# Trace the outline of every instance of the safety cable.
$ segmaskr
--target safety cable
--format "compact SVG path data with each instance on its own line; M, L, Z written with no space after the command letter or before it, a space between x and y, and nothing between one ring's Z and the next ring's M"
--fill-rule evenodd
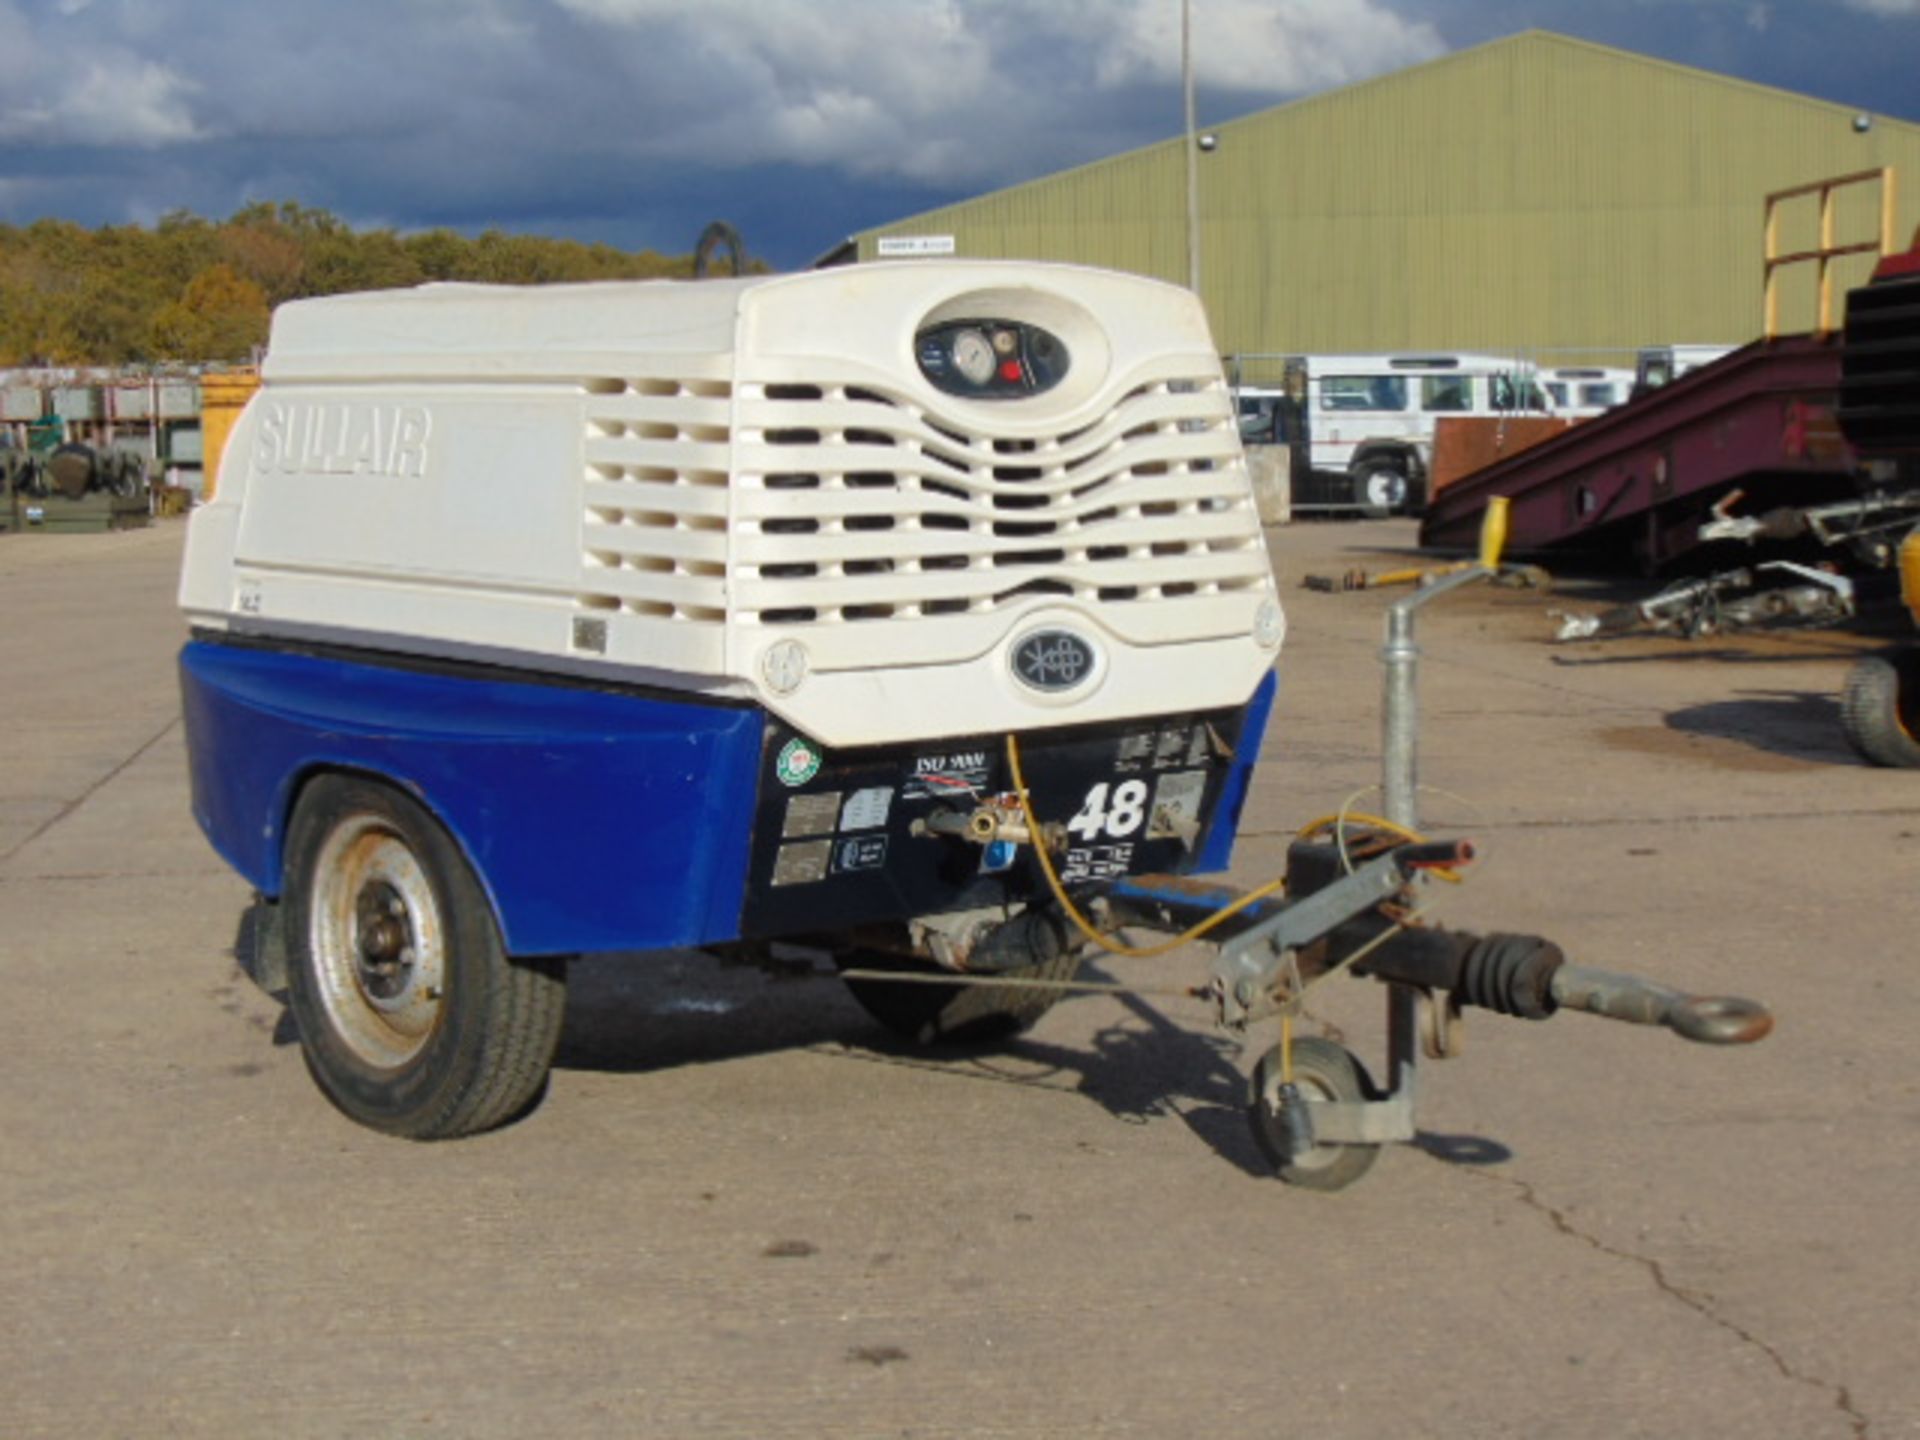
M1427 838L1422 832L1379 816L1351 810L1343 807L1341 811L1320 816L1302 826L1296 833L1296 840L1309 839L1325 830L1332 829L1344 872L1350 874L1356 869L1347 846L1346 831L1350 824L1396 836L1409 843L1424 843ZM1460 884L1463 876L1453 867L1430 867L1428 873L1449 883Z

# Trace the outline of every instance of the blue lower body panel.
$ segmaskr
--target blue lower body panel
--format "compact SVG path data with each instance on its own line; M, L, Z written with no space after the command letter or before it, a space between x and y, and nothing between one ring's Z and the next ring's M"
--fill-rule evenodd
M536 955L718 943L739 935L765 716L757 708L664 700L634 693L457 674L195 639L182 650L180 665L195 817L217 851L262 894L279 895L285 828L301 783L321 770L360 771L398 783L428 807L460 845L492 902L510 953Z
M1232 763L1212 821L1203 839L1200 852L1193 865L1193 873L1206 874L1228 870L1242 814L1277 691L1278 671L1268 671L1246 707Z
M933 812L1014 803L1000 736L830 753L755 707L446 669L374 655L343 657L196 638L180 656L195 816L216 850L264 895L280 895L285 834L302 784L320 772L364 773L405 789L445 826L489 896L510 953L530 955L654 949L845 932L850 927L983 906L1047 902L1044 879L1023 846L1001 859L925 827ZM1068 884L1139 874L1226 869L1275 689L1271 673L1243 708L1041 731L1023 739L1033 807L1044 820L1074 820L1060 870ZM1164 799L1201 823L1192 841L1148 826ZM805 773L783 765L784 754L807 752Z

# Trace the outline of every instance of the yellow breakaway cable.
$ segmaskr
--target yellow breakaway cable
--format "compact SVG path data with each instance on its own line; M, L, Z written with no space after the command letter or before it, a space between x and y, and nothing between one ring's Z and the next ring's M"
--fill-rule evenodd
M1284 892L1285 875L1254 889L1177 936L1150 946L1135 946L1109 938L1092 925L1068 896L1052 863L1045 834L1033 809L1020 758L1017 737L1010 732L1006 737L1006 753L1023 820L1051 894L1080 933L1101 950L1124 957L1149 958L1167 953L1199 938L1238 913L1268 897ZM1349 823L1391 834L1415 844L1426 840L1420 832L1376 816L1343 811L1315 818L1297 831L1297 838L1306 838L1330 828L1341 834ZM1293 1084L1293 1018L1290 1011L1281 1010L1281 1083ZM1376 947L1387 936L1381 935L1350 956L1338 968L1344 968ZM1461 877L1452 869L1428 872L1457 883ZM1392 928L1401 930L1408 922L1405 918Z
M1148 946L1133 946L1100 933L1069 898L1053 864L1040 822L1033 810L1022 767L1017 736L1009 732L1006 738L1006 754L1022 816L1051 895L1083 937L1109 953L1134 958L1148 958L1165 954L1203 936L1233 916L1267 898L1285 892L1285 876L1255 888L1176 937ZM1301 827L1297 837L1306 839L1323 830L1354 824L1395 835L1414 844L1426 840L1420 832L1377 816L1348 812L1320 816ZM1438 870L1429 872L1458 884L1460 877L1456 871Z
M1069 898L1054 868L1041 826L1034 813L1022 770L1017 737L1009 732L1006 738L1006 750L1011 774L1025 824L1051 894L1083 936L1107 952L1127 957L1144 958L1162 955L1193 941L1248 907L1285 890L1285 876L1254 889L1181 934L1163 942L1142 947L1109 938L1096 930Z

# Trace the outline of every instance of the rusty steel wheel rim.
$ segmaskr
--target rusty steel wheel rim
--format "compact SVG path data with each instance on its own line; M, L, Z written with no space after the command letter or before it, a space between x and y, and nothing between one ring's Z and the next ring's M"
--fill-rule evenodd
M328 836L315 862L309 942L320 999L336 1034L359 1059L376 1068L393 1069L407 1064L426 1047L445 1009L445 928L429 877L411 847L381 817L360 814L341 821Z

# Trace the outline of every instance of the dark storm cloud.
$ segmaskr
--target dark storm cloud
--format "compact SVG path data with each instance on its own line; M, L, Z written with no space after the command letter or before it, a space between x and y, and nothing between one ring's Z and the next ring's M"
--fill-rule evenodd
M684 252L706 219L725 215L777 264L799 264L855 228L1163 138L1179 128L1177 0L703 0L338 0L299 7L225 0L0 0L0 219L150 220L175 207L221 216L252 200L298 199L361 223L525 229ZM1571 2L1560 0L1193 0L1204 123L1396 68L1529 26L1555 29L1893 113L1912 105L1911 57L1920 46L1920 0Z
M1920 121L1920 83L1915 80L1915 62L1920 53L1920 0L1596 0L1429 0L1419 7L1453 49L1476 44L1529 28L1546 29L1912 121Z

